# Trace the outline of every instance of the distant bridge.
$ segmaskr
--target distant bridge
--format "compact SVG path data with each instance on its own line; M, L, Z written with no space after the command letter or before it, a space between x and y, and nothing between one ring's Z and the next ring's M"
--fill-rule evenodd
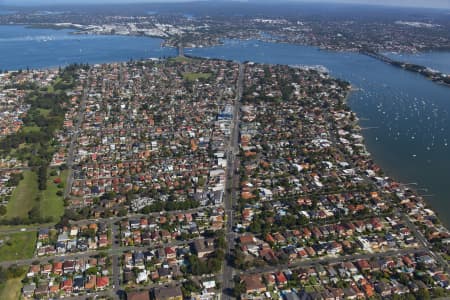
M450 83L448 79L447 75L443 74L439 72L430 71L427 67L420 65L395 60L390 58L371 49L359 49L359 53L373 58L399 68L412 72L420 74L433 81L446 86L450 86Z
M398 63L398 62L384 55L379 53L372 50L360 50L359 52L362 54L372 57L379 60L387 63L390 64Z
M178 56L180 57L184 57L184 48L182 43L179 43L177 47L178 51Z

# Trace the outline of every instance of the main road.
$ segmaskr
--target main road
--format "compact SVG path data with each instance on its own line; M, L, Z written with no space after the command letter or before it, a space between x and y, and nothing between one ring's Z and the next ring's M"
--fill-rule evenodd
M112 297L116 299L119 299L120 286L120 263L118 253L117 255L116 253L112 255L112 271L113 293ZM120 236L119 235L118 224L117 226L116 222L110 221L109 225L111 229L111 236L112 244L111 248L114 252L118 250L120 248L119 245Z
M74 160L76 142L79 135L79 132L84 119L84 114L86 107L86 103L89 93L89 88L90 84L89 80L86 80L80 104L76 122L74 130L69 147L67 159L67 163L68 173L66 184L64 192L64 200L69 196L71 188L73 181L73 168L72 168Z
M226 218L226 231L227 245L224 265L222 273L222 300L228 300L232 298L231 293L233 286L233 268L230 261L231 253L235 243L233 231L233 215L235 191L238 186L239 180L236 169L239 165L239 160L238 156L239 152L239 137L240 103L243 92L244 68L243 64L239 64L239 73L236 86L236 98L234 104L231 137L229 147L227 154L227 169L226 188L224 200Z

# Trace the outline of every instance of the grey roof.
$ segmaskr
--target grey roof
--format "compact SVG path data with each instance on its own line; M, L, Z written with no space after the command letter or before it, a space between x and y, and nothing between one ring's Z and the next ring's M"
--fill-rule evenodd
M167 299L175 297L182 296L182 292L180 286L178 285L174 285L176 286L170 286L154 288L154 293L155 299L160 300Z

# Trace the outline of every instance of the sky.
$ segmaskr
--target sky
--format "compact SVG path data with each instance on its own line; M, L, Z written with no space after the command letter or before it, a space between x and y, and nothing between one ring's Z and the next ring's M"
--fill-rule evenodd
M397 6L425 7L450 9L450 0L285 0L283 1L296 2L312 2L317 3L321 2L346 3L371 4ZM0 0L0 5L28 5L51 4L85 4L108 3L120 3L124 4L129 3L148 3L179 2L188 2L193 0ZM273 0L271 2L279 3L279 0ZM250 0L253 2L259 2L256 0ZM266 3L271 1L265 0ZM230 1L237 1L235 0L227 0ZM213 1L215 0L208 0ZM249 0L242 0L247 1Z

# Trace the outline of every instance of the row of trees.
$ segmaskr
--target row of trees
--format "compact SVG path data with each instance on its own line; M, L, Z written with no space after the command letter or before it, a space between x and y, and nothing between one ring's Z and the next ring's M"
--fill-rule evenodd
M47 186L47 173L48 165L46 164L42 164L39 168L37 173L38 177L38 186L39 190L46 190Z
M5 283L8 279L12 279L17 278L24 276L25 272L26 272L26 268L22 266L13 265L7 268L4 268L0 266L0 283Z
M225 254L222 249L218 249L205 260L200 259L195 255L189 255L187 259L188 265L184 271L189 274L197 276L201 275L208 274L216 273L220 271L222 266L222 263L225 257Z
M54 217L50 216L46 217L41 217L39 206L33 206L28 213L28 215L26 218L18 217L14 217L10 219L0 219L0 225L26 225L40 223L50 223L55 221ZM6 215L6 210L5 213Z
M24 177L22 173L14 173L16 174L11 174L10 178L7 183L6 185L10 187L13 187L18 185L19 183Z

